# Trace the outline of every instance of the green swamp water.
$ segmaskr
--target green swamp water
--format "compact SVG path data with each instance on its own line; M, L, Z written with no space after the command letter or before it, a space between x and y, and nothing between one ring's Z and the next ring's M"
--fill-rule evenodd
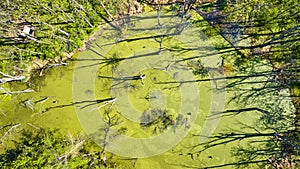
M105 118L105 110L118 117L120 122L112 129L126 128L125 134L129 139L121 137L111 138L112 145L108 144L107 148L117 154L119 168L196 168L202 168L216 166L223 168L234 168L233 164L238 162L238 157L232 155L232 148L240 146L246 146L251 139L219 145L203 151L204 145L198 145L209 140L204 136L209 136L214 133L237 131L249 132L241 124L253 125L260 116L259 114L245 113L234 116L222 116L212 113L237 107L233 103L222 106L232 93L215 90L226 82L207 81L194 83L202 77L191 76L193 67L200 59L204 66L210 68L209 76L213 78L223 77L216 69L220 61L213 48L212 42L224 43L220 37L209 39L196 28L185 28L182 34L166 37L157 35L173 33L190 24L170 14L162 15L158 23L156 12L134 17L120 25L122 31L118 31L108 26L103 30L103 34L90 44L87 50L76 55L72 61L68 61L68 66L54 68L45 72L45 76L35 78L26 84L13 84L13 90L29 88L36 89L34 93L19 94L4 98L1 104L2 109L6 114L1 114L1 125L12 123L20 123L22 127L35 129L31 126L43 128L56 128L73 133L85 132L98 142L104 136L97 130L105 124L101 118ZM146 127L141 127L140 120L144 112L150 112L154 109L160 109L167 110L170 120L166 122L160 121ZM148 154L143 154L144 149L139 151L131 144L131 138L139 139L150 138L157 138L161 141L145 142L140 147L147 149ZM180 113L187 123L180 123L176 129L173 123L179 122L178 117ZM143 82L139 77L143 74L147 75ZM161 134L167 132L165 136L158 138ZM139 158L136 162L126 159L134 159ZM108 102L114 98L118 99L114 102ZM162 129L157 132L155 128ZM179 136L173 136L178 132ZM166 145L161 147L157 144ZM162 38L162 45L159 44ZM255 164L251 167L256 168Z

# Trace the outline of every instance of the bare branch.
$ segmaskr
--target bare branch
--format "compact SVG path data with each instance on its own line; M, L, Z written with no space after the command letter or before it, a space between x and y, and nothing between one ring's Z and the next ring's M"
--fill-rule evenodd
M17 124L16 124L12 126L11 127L11 128L6 131L3 135L0 140L0 143L4 143L3 142L10 134L11 136L13 132L16 131L17 127L18 127L22 124L19 123Z

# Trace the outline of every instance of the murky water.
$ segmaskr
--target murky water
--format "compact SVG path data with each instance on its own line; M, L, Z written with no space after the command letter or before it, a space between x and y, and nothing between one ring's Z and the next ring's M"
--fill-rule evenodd
M224 103L232 94L220 89L224 88L225 81L207 81L199 82L202 78L192 74L193 66L200 60L209 71L209 78L220 78L224 76L218 70L220 63L219 58L209 40L203 41L205 35L184 20L169 14L162 15L158 22L155 12L141 16L133 17L125 23L119 25L120 31L108 26L104 31L102 35L92 42L86 51L80 53L65 67L57 67L47 71L43 77L34 78L26 84L12 84L14 90L30 87L37 92L2 97L2 103L1 125L11 123L19 123L26 128L56 128L73 133L84 131L101 146L104 134L98 130L108 124L108 119L113 116L118 118L116 125L111 127L110 139L106 149L120 156L121 164L123 158L139 158L134 165L132 161L132 168L173 168L218 166L232 168L233 165L221 165L237 163L236 157L232 156L232 147L247 145L248 141L231 142L205 150L204 142L210 140L206 138L214 133L238 131L248 132L248 129L242 129L243 124L251 125L259 118L260 114L239 114L235 116L221 116L220 112L237 105ZM118 132L119 130L126 128L125 132ZM124 160L124 164L129 162Z

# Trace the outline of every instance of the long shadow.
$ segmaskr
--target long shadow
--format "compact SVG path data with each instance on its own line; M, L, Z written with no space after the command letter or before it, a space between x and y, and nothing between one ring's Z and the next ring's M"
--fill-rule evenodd
M116 83L111 85L111 88L113 88L117 86L126 82L126 81L137 80L135 81L140 80L142 81L142 77L140 77L144 75L136 76L120 77L120 78L109 76L103 76L99 75L98 78L102 78L109 79L116 81L119 81Z
M155 82L158 84L162 84L179 83L191 83L200 82L211 81L220 80L237 79L245 78L258 77L263 77L265 76L274 74L274 76L276 72L262 71L264 72L255 73L248 75L242 75L230 76L215 78L202 79L194 80L178 81L171 81Z
M242 162L236 163L229 163L221 165L217 165L204 167L198 169L205 169L216 168L220 168L228 166L242 166L252 164L265 163L268 161L264 160L257 160L253 161Z
M133 31L150 31L153 30L151 31L156 30L160 30L156 27L158 26L152 26L154 27L144 28L131 28L128 30ZM171 29L176 27L173 26L165 26L162 28L167 29Z
M173 33L167 33L158 35L135 38L123 39L115 43L105 44L102 45L96 44L99 49L101 49L101 46L104 46L118 43L125 42L129 42L147 39L163 38L177 35L181 34L181 32L185 29L186 23L181 23L173 27L177 29L178 30ZM103 55L95 49L91 47L87 48L102 58L96 59L77 59L77 61L90 60L98 60L101 62L89 65L84 66L84 67L95 66L99 64L110 65L112 61L112 58L110 58L107 57ZM157 50L159 51L146 54L136 55L128 57L123 57L113 58L115 63L119 62L126 59L133 59L148 56L160 54L161 51L166 49L167 50L172 50L170 49L162 48L164 49L159 49ZM171 16L163 16L167 18L168 18L174 15L169 15ZM156 16L152 16L148 18L156 18ZM188 50L196 50L194 49L185 49ZM143 19L146 17L142 17L139 19ZM196 58L197 57L198 59L198 56L194 57ZM144 30L148 30L147 28Z
M49 111L54 109L58 109L72 106L85 104L86 103L91 103L84 106L80 108L83 109L90 106L101 103L112 100L113 99L115 98L107 98L107 99L91 100L87 100L83 101L75 102L68 104L60 105L46 108L43 112L42 110L42 113L45 113Z
M127 81L128 80L140 80L141 78L141 76L134 76L122 77L118 78L110 76L103 76L99 75L98 78L105 78L115 80Z
M260 34L254 35L256 34L245 36L247 37L242 38L242 39L260 36L273 36L280 35L279 37L275 37L268 41L263 43L250 46L236 46L231 40L226 37L225 32L222 32L222 27L224 30L228 30L231 26L235 25L239 27L244 28L262 27L262 24L266 23L264 24L278 23L278 19L279 18L274 17L276 18L267 21L265 20L255 20L251 22L256 23L258 24L249 24L252 25L247 27L244 25L240 25L243 23L233 22L228 22L224 21L226 17L222 17L218 14L214 15L207 17L208 14L200 11L201 10L195 9L199 15L203 16L208 22L217 22L210 25L215 28L215 29L220 30L216 28L216 24L217 25L222 26L221 31L218 31L221 36L230 43L231 46L235 48L236 52L242 56L245 57L245 55L239 50L248 49L259 49L266 46L273 45L279 45L286 44L292 42L296 42L300 40L297 36L292 38L289 37L284 34L289 34L294 33L294 35L298 35L297 30L299 26L296 26L289 29L284 32L285 31L280 31L272 33ZM279 20L283 20L284 19L279 19ZM247 35L245 34L243 33L243 35Z
M81 59L75 59L72 61L99 61L99 62L83 66L77 68L84 68L88 67L95 66L103 65L103 67L110 65L118 65L118 63L124 60L136 59L138 58L147 57L155 55L159 55L163 50L157 49L159 50L155 52L151 52L144 54L140 54L127 57L107 57L103 55L99 52L94 49L92 49L88 48L88 49L96 54L102 58L96 59L91 59L87 58Z
M255 126L251 126L247 124L241 123L246 127L256 132L244 132L232 130L227 132L224 132L208 137L210 139L206 142L197 144L191 147L191 151L190 155L199 154L211 148L223 145L230 143L238 143L249 139L248 143L253 143L246 146L241 146L237 145L231 149L231 154L237 157L239 162L205 167L203 168L215 168L227 166L227 165L244 166L244 167L252 163L267 163L267 159L271 157L275 157L282 156L296 152L300 151L300 140L290 137L291 132L287 131L278 131L275 126L272 132L259 132ZM193 135L198 137L202 135L200 135Z
M275 132L265 133L236 133L234 132L230 133L222 133L208 138L212 140L202 143L193 146L193 149L198 147L200 146L204 146L204 148L198 152L202 152L210 148L221 145L224 145L228 143L239 141L246 139L261 137L265 137L269 136L270 137L274 137L276 133ZM193 135L195 136L199 136L204 137L201 135Z
M229 163L228 163L220 165L215 165L203 167L196 166L192 166L181 164L170 164L176 166L180 166L182 168L190 168L205 169L217 168L221 168L231 166L240 167L238 166L243 166L251 164L265 163L268 161L266 160L254 160L252 161L250 160L246 162Z
M169 37L173 36L180 35L184 29L188 26L188 23L184 22L178 24L173 26L176 30L175 32L171 33L160 34L156 35L146 36L142 37L134 38L121 39L116 42L117 43L124 42L131 42L141 40L153 39L158 38L162 38ZM102 46L114 45L115 43L109 43L107 44L103 44ZM148 29L144 29L147 30L151 30L154 28L146 28Z
M183 29L179 31L174 33L162 34L150 36L139 37L137 38L132 38L122 39L118 41L113 43L104 44L101 46L108 46L113 45L117 43L126 42L132 42L142 40L152 39L159 38L163 38L170 37L178 35L180 35L183 30Z
M259 112L265 114L270 114L272 113L268 111L257 107L253 107L249 108L245 108L237 109L232 109L221 112L215 113L207 117L210 119L210 118L214 118L214 116L217 116L221 114L223 116L221 117L230 116L235 116L245 112L252 112L254 111Z
M189 168L199 168L203 169L208 168L220 168L228 166L234 166L238 168L247 168L247 166L251 164L262 165L267 163L267 159L264 157L268 156L269 157L275 154L279 154L281 152L276 148L276 142L269 139L264 140L263 138L269 137L273 137L277 134L272 132L268 133L251 133L235 132L230 133L221 133L214 136L209 137L210 140L207 142L192 146L190 152L186 154L179 154L184 155L190 156L193 160L201 156L203 152L211 148L219 146L224 146L229 143L238 143L241 141L249 139L255 141L249 141L255 144L259 143L264 145L252 147L247 147L238 146L238 144L230 150L232 155L238 158L235 162L227 163L218 165L214 165L210 166L202 165L203 167L178 164L179 166ZM209 155L208 158L213 159L214 157ZM201 135L196 135L194 136L198 137Z

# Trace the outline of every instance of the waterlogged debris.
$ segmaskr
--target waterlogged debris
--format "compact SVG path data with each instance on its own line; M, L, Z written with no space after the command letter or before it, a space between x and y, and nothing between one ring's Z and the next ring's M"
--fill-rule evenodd
M42 129L36 126L31 123L28 123L26 124L38 130L40 130Z
M67 66L67 63L63 62L59 62L61 63L49 64L48 65L49 68L61 66Z
M27 89L18 91L9 91L2 87L0 87L0 92L2 92L2 94L6 94L10 95L15 94L26 93L30 93L35 91L31 89Z
M144 80L146 77L146 75L141 73L140 74L139 78L140 78L143 85L144 85Z
M8 125L0 128L1 129L5 129L6 127L10 127L3 135L0 140L0 143L3 143L5 139L6 139L14 133L21 124L19 122L18 124Z
M35 104L40 103L39 111L41 112L40 115L42 112L42 104L47 101L48 101L50 97L48 96L46 97L45 97L39 100L34 102Z
M169 63L164 69L165 71L169 71L170 67L171 67L172 63Z
M35 103L30 99L27 100L23 102L25 107L31 109L33 112L35 108Z
M0 79L0 84L6 83L7 82L16 81L20 81L26 78L24 77L26 76L12 76L4 74L1 72L0 73L0 74L4 76L4 77Z
M41 104L48 100L50 97L48 96L46 97L41 99L34 102L35 104L41 102Z
M190 155L191 159L194 160L194 154L190 153L187 154Z
M105 102L104 103L103 105L97 107L90 110L89 112L91 112L95 110L98 110L107 105L111 103L111 106L110 107L111 109L117 99L115 96L113 99L112 97L112 99Z
M28 99L23 102L24 106L32 110L34 110L36 104L40 103L40 105L41 107L43 103L49 100L50 97L48 96L46 97L45 97L39 100L35 101L31 100L33 99Z
M154 95L152 95L144 97L144 99L145 99L149 101L153 99L158 99L158 96Z
M154 133L158 133L162 132L166 130L171 126L175 133L175 131L177 127L182 126L184 126L185 129L188 129L190 126L186 123L188 123L188 118L183 116L182 114L176 115L170 113L169 111L160 109L154 109L150 111L151 112L145 111L140 118L140 123L141 127L146 128L154 127L153 132Z
M178 77L178 73L180 72L175 72L173 75L173 79L177 79Z

